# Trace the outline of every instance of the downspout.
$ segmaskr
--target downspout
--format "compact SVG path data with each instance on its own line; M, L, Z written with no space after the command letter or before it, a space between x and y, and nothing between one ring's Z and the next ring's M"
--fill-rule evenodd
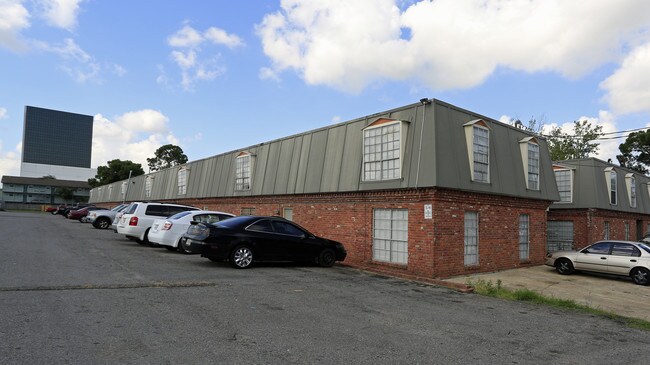
M418 152L417 166L416 175L415 189L418 189L419 185L419 178L421 158L422 148L423 133L426 119L426 107L431 103L430 99L424 98L420 100L423 107L422 125L421 130L419 141Z
M129 176L127 182L127 184L123 198L122 204L125 204L126 196L127 196L130 184L130 182L132 174L132 170L129 171Z

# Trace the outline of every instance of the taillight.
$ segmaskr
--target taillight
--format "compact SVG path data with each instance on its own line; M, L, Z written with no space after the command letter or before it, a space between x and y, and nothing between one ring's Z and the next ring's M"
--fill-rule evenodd
M137 226L138 222L138 219L135 215L134 217L131 217L129 223L130 226Z
M162 228L160 229L165 230L169 230L172 226L174 224L168 221L165 221L165 222Z

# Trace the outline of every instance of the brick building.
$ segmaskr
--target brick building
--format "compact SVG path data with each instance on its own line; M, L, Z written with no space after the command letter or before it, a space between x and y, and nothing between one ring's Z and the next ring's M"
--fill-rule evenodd
M559 197L545 139L520 129L437 100L424 99L417 103L300 134L248 147L93 189L89 201L104 205L127 201L152 200L178 202L238 214L281 215L296 222L316 234L343 242L348 252L346 263L359 266L372 266L408 275L427 277L442 277L541 264L546 253L546 216L549 205Z
M635 171L593 158L588 158L555 162L553 166L560 195L560 200L552 204L548 216L548 251L555 251L563 249L579 249L599 240L607 239L626 240L638 240L650 231L650 178Z

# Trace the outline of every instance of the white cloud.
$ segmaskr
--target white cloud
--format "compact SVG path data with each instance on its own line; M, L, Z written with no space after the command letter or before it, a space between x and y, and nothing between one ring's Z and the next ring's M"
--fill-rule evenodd
M188 25L186 25L167 39L168 45L173 48L170 55L173 60L181 70L181 84L184 90L188 91L192 91L197 81L204 81L214 79L225 72L226 68L220 61L221 55L218 53L206 56L205 45L209 43L220 45L224 45L229 48L233 48L244 45L243 41L236 35L228 33L220 28L212 27L203 32L197 30ZM162 85L167 85L168 81L168 77L162 72L156 81Z
M15 51L22 50L26 48L24 44L20 39L19 33L30 26L30 15L27 9L22 4L24 0L0 0L0 46Z
M77 17L80 11L79 5L84 0L41 0L40 5L42 16L49 25L68 30L73 30L77 23Z
M8 175L9 176L20 176L20 167L21 161L20 156L22 152L22 143L20 143L15 147L14 151L3 152L2 146L2 142L0 139L0 176Z
M147 158L151 158L159 147L165 144L172 144L179 145L179 141L170 131L168 127L168 118L159 111L146 109L138 111L129 112L119 116L112 121L98 113L94 118L92 162L92 166L106 165L107 161L115 159L128 160L141 164L144 170L148 170Z
M60 56L64 63L58 67L66 72L75 80L80 83L91 81L101 82L100 77L102 69L101 65L95 61L93 57L86 52L71 38L66 38L62 44L51 44L40 41L32 41L34 47L40 50Z
M606 63L617 61L625 50L634 44L650 23L650 2L643 0L595 0L588 3L580 2L536 0L482 0L460 1L452 0L418 1L400 11L398 0L284 0L280 11L266 15L256 29L274 71L295 70L308 84L325 85L349 92L358 92L377 80L415 80L435 90L469 88L484 82L498 66L527 72L550 71L575 79Z
M244 45L242 39L236 35L230 34L220 28L212 27L205 32L205 38L210 41L216 44L221 44L231 48Z
M0 107L0 119L3 119L7 117L7 109L5 108Z
M601 83L601 88L607 92L605 99L611 106L613 110L619 113L629 113L643 111L650 111L650 42L635 49L625 58L620 67L614 74Z

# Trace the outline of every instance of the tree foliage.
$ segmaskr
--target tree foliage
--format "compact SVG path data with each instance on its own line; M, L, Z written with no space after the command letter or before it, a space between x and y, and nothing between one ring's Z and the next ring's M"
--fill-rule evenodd
M141 164L132 162L133 161L127 160L123 161L118 159L115 159L107 162L107 166L99 166L97 169L97 173L95 177L88 180L89 186L94 187L109 184L117 181L129 179L129 171L132 171L131 177L145 174Z
M61 198L66 202L72 201L74 197L74 190L70 188L66 187L60 187L56 189L55 194L57 196Z
M616 156L620 165L637 171L646 175L649 171L650 165L650 130L645 131L635 132L629 134L624 143L620 144L619 147L621 154Z
M188 157L184 153L182 149L178 146L170 144L166 144L157 149L153 158L147 158L148 165L149 167L149 171L157 171L178 165L184 164L188 161Z
M603 135L602 126L594 126L586 120L574 122L573 133L564 133L560 127L553 127L550 133L547 137L550 155L553 161L586 158L598 151L599 145L595 140L599 139Z

